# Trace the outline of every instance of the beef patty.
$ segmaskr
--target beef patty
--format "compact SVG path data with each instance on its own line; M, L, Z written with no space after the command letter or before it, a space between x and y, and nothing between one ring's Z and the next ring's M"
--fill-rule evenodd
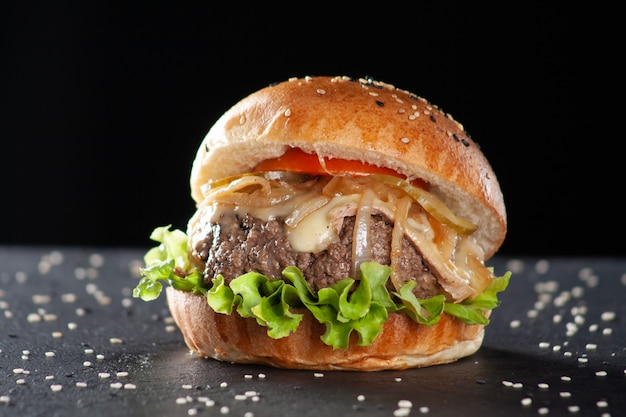
M301 270L308 283L314 291L331 286L340 280L349 276L351 266L352 242L355 216L345 218L337 241L329 245L327 249L317 253L306 253L293 250L285 232L283 219L276 219L265 221L247 215L243 217L233 215L221 217L219 223L212 224L206 237L198 241L192 251L195 258L205 264L204 279L207 284L220 273L227 283L246 272L255 271L274 279L283 279L281 271L288 266L296 266ZM400 274L403 282L413 280L418 284L414 290L415 295L420 299L432 297L442 292L436 278L431 272L412 242L405 237L402 243L402 254L400 260ZM372 218L369 234L372 244L372 260L385 265L390 265L390 254L393 225L383 214L374 214ZM388 289L394 290L389 280Z

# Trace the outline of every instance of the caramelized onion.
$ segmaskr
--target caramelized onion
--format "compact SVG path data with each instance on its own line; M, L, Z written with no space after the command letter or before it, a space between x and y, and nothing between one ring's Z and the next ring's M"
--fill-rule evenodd
M471 233L477 229L476 225L454 214L444 203L431 193L418 187L412 185L406 181L392 176L375 174L371 177L386 184L400 188L408 194L436 219L443 223L454 227L458 232L466 235Z
M371 260L371 243L369 237L369 233L371 225L371 218L373 211L373 206L375 195L370 189L365 189L360 200L356 215L355 224L353 233L352 256L352 260L351 277L360 278L360 267L361 263Z
M403 283L400 276L401 267L400 263L402 252L402 244L406 229L406 222L411 206L412 200L409 196L399 199L396 206L394 227L392 234L390 254L392 273L390 278L396 290L399 291Z
M294 227L298 225L303 218L315 211L326 205L331 199L323 195L318 196L307 200L295 207L288 217L285 218L285 224L290 227Z

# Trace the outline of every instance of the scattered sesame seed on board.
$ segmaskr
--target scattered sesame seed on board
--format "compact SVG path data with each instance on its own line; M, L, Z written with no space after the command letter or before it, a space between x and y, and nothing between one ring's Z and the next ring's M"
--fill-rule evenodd
M322 371L291 371L253 365L232 365L190 354L162 298L149 303L132 298L132 289L138 280L143 251L93 250L82 248L18 250L0 247L0 370L6 377L0 380L0 415L43 415L46 399L59 403L60 413L70 415L76 404L86 401L96 410L90 417L107 416L117 404L142 403L153 415L232 415L251 417L278 415L287 407L300 416L314 404L323 415L372 416L447 415L449 410L460 411L466 402L483 415L489 415L490 404L512 417L519 415L593 415L611 417L626 415L626 349L624 322L626 313L626 259L611 261L531 258L495 259L496 271L513 270L510 288L503 294L501 307L493 311L482 348L473 356L451 364L427 368L377 373ZM453 390L463 400L460 404L442 401ZM25 411L38 406L39 414Z

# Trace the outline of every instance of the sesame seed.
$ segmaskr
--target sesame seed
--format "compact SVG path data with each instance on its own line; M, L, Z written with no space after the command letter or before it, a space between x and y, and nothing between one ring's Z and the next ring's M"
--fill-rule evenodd
M321 95L327 94L325 93L327 92L323 89L317 89L316 92Z
M48 295L34 294L32 297L32 302L35 304L46 304L50 303L51 299L50 295Z
M55 338L62 338L63 336L63 334L61 332L57 331L53 332L52 333L52 337Z
M49 322L55 321L57 320L57 316L56 314L52 314L48 313L50 314L45 314L43 317L44 321Z
M616 315L616 313L611 311L607 311L602 313L601 318L602 321L611 321L615 319Z
M520 401L522 406L530 406L532 403L532 399L528 397L525 397Z
M222 406L220 409L220 413L223 414L228 414L230 410L228 406Z
M21 378L17 380L16 379L16 384L21 385L25 384L26 382L26 380L22 378Z
M27 321L30 323L36 323L41 321L41 317L39 314L35 313L30 313L27 317Z
M313 377L320 378L324 377L324 374L322 373L316 372L313 374L315 376Z
M116 373L116 376L120 377L124 377L128 376L128 372L122 371Z
M85 382L76 382L76 387L80 388L84 388L87 387L87 383Z
M59 384L54 384L50 386L50 387L53 392L58 392L62 390L63 386Z
M123 384L119 382L115 382L110 384L110 388L115 389L119 389L123 388Z
M286 111L285 109L284 116L286 117L290 117L291 115L291 109L287 109Z
M132 390L136 389L136 385L132 383L128 383L124 384L124 389L131 390Z
M399 408L395 410L394 411L393 413L394 417L405 417L409 415L411 410L408 408Z
M122 339L118 338L110 338L110 343L113 344L121 344L123 342Z
M28 276L25 272L21 271L17 271L15 275L16 282L22 284L26 282L28 278Z
M385 104L383 104L385 103L379 100L375 100L375 103L380 107L384 107Z
M175 401L177 405L182 405L187 404L187 399L184 397L179 397L178 399L177 397Z
M546 383L539 383L538 386L538 388L543 389L548 389L549 387L550 386Z
M538 414L543 415L545 415L549 413L549 408L545 407L542 407L537 410Z
M596 403L596 406L600 408L604 408L608 407L608 402L604 400L601 400Z
M357 401L361 402L365 400L365 396L361 394L357 396Z
M406 137L401 138L400 141L405 144L406 144L410 143L410 139Z
M602 370L600 371L595 372L595 375L601 377L607 376L607 371Z
M561 398L569 398L571 397L571 393L569 392L560 392L559 394Z
M44 353L45 357L53 357L55 356L55 352L49 351L48 351Z
M89 256L88 261L91 266L97 268L102 267L104 264L104 257L100 254L94 253Z
M405 408L412 408L413 405L411 401L409 400L400 400L398 403L398 407Z
M429 413L429 407L425 406L421 406L419 409L420 413L425 414Z
M583 297L584 293L584 288L580 287L581 286L577 286L573 288L572 289L572 296L575 298L579 298Z

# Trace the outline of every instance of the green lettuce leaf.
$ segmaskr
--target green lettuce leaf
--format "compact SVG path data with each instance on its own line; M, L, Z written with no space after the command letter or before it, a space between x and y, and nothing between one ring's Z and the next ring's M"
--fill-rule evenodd
M450 303L446 303L443 311L460 319L467 324L478 324L485 325L489 324L489 320L485 315L486 311L492 310L501 304L497 297L497 293L503 291L507 288L511 275L510 271L503 276L494 278L487 287L484 292L472 300L467 300L462 303L456 304Z
M403 285L398 292L389 293L386 284L392 272L391 267L373 262L364 262L361 266L361 278L357 280L348 277L327 288L314 292L299 269L294 266L287 267L282 272L284 280L272 279L255 272L246 273L234 279L227 284L221 274L214 278L209 286L205 286L202 274L189 262L187 234L179 230L169 230L170 226L156 228L150 238L160 244L149 250L144 257L146 267L141 269L142 277L133 292L133 296L149 301L159 297L164 282L177 289L205 295L209 306L218 313L232 314L234 309L241 317L254 318L258 324L267 327L267 334L273 338L283 338L296 331L302 319L304 309L309 310L317 321L325 325L325 331L320 340L336 349L347 349L353 332L358 334L358 345L370 345L380 333L389 313L396 312L405 313L417 323L429 326L435 325L444 313L457 317L465 323L486 325L490 322L484 314L500 305L497 294L507 288L511 273L493 279L484 292L473 299L458 303L447 303L443 294L426 299L417 299L413 292L416 282L410 281Z
M200 271L191 267L188 256L187 245L188 239L186 234L178 229L170 231L170 226L163 226L155 229L149 237L160 244L147 252L144 257L145 268L139 269L143 277L133 291L133 296L148 302L157 298L162 290L162 280L178 290L188 291L198 294L207 294L203 282L203 277Z

